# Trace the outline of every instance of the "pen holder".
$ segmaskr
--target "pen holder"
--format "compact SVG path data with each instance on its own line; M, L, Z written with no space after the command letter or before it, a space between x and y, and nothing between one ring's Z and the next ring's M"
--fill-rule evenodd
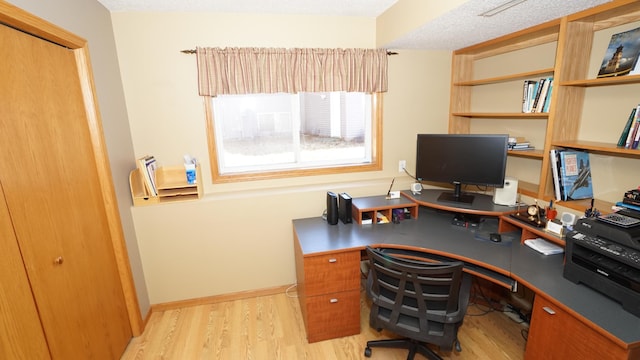
M195 184L196 182L196 165L191 163L186 163L184 164L186 175L186 179L188 184Z
M557 210L553 208L547 208L545 213L548 220L553 220L556 218L557 214Z

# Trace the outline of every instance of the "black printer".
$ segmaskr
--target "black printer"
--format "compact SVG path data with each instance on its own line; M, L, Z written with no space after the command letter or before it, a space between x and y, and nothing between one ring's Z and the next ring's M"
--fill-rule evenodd
M640 317L640 226L626 228L614 225L592 218L584 218L578 220L573 230L566 235L566 255L563 273L565 278L575 283L582 283L620 302L625 310Z

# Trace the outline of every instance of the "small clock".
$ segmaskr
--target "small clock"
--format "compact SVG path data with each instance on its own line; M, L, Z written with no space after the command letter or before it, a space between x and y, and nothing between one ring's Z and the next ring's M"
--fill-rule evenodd
M527 209L527 214L532 217L535 217L539 215L540 209L537 205L529 205Z

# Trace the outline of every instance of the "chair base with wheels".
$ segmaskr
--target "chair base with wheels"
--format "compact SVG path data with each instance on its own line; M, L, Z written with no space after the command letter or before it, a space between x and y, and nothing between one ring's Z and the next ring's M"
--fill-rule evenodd
M435 360L443 360L440 356L423 343L416 340L408 339L387 339L383 340L376 340L368 341L364 353L365 357L371 357L372 353L371 347L380 347L404 349L410 350L407 356L407 360L413 360L416 354L420 354L428 359ZM456 351L459 347L459 344L456 345Z

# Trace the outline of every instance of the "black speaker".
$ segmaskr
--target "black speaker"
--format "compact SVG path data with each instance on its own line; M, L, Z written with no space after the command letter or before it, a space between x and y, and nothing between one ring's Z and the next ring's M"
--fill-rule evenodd
M327 218L327 222L331 225L336 225L338 222L339 211L338 210L338 202L337 195L334 193L329 191L327 194L327 206L326 210Z
M341 221L345 224L352 223L352 198L346 193L341 193L338 198L339 206L339 217Z

